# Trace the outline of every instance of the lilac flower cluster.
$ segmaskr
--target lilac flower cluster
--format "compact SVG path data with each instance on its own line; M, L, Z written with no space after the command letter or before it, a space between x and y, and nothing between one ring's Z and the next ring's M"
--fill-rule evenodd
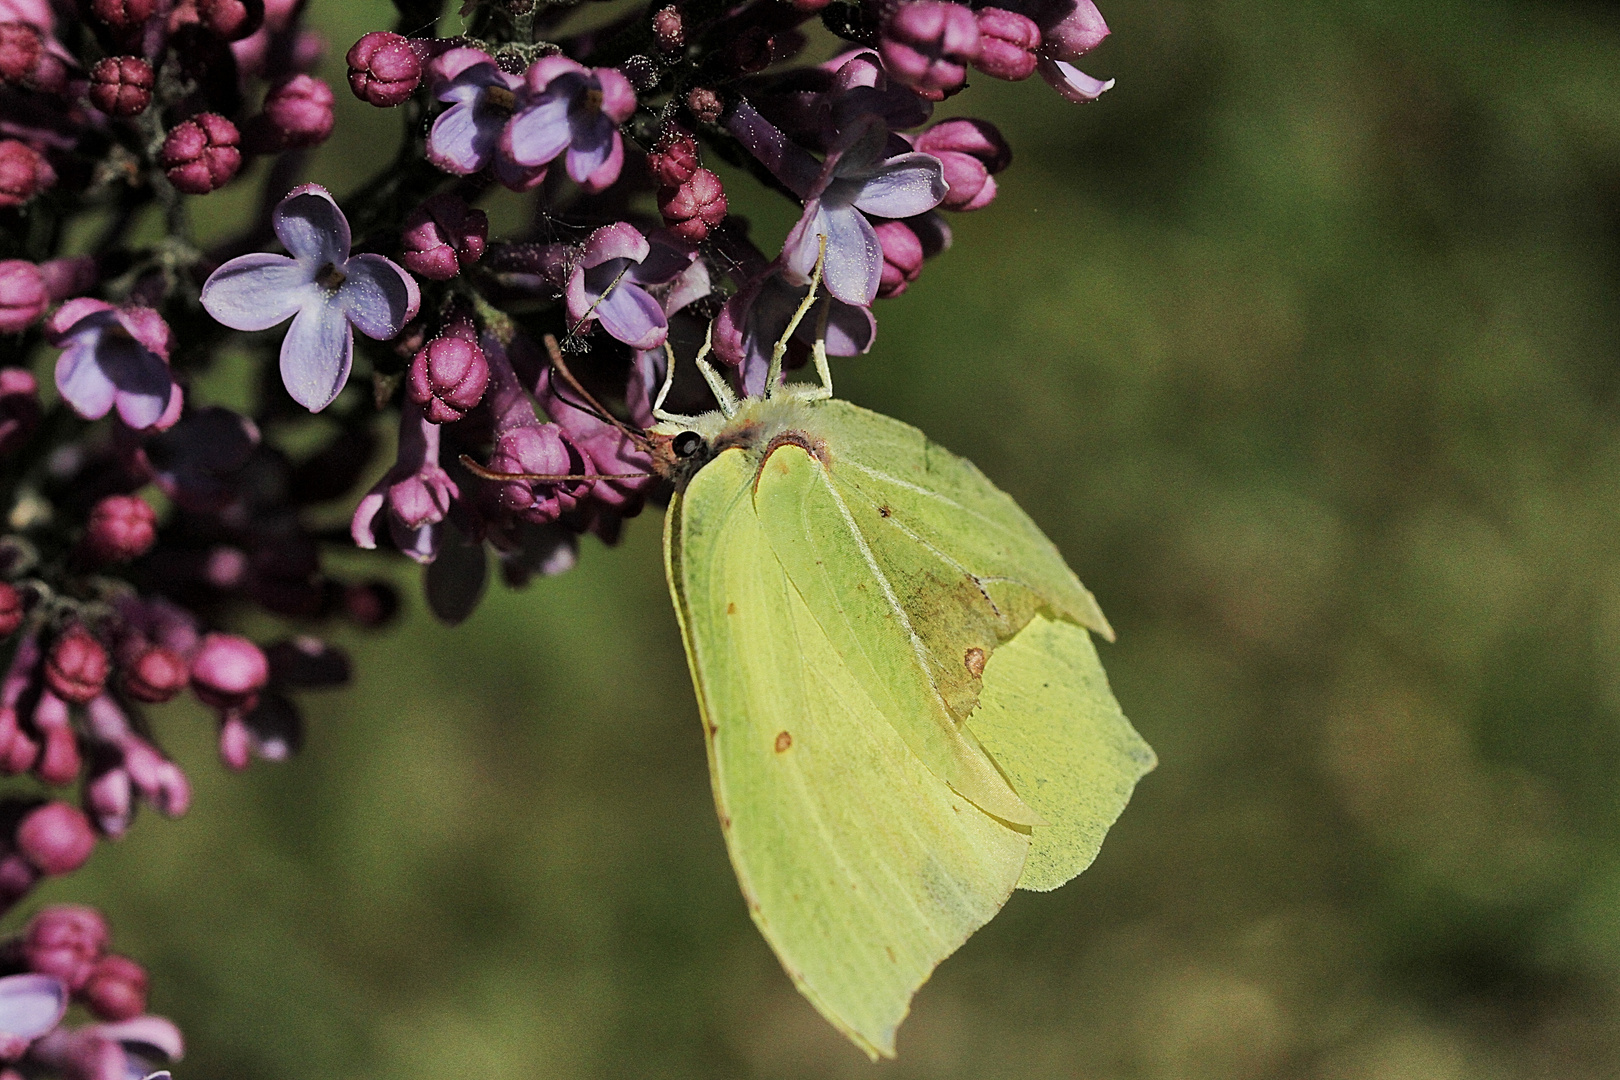
M705 340L738 392L762 391L772 351L819 270L825 287L788 348L789 368L803 364L818 333L836 357L871 349L880 301L903 294L952 242L948 216L990 207L1012 154L993 124L968 117L931 122L935 104L964 90L971 73L1013 82L1038 74L1069 101L1090 101L1110 87L1074 65L1109 32L1091 0L1004 0L995 7L929 0L671 0L567 31L577 0L465 0L461 37L435 38L443 0L396 0L398 29L367 32L346 52L348 90L402 120L398 156L343 199L300 177L310 149L334 135L334 89L312 74L324 44L301 26L305 0L0 0L0 643L0 773L31 776L49 794L0 800L0 911L126 832L142 802L171 818L187 811L191 786L151 733L150 709L188 691L216 716L220 757L232 769L295 752L303 735L296 693L347 681L345 657L308 633L261 645L231 631L253 607L310 624L337 617L369 628L389 621L399 602L384 580L342 580L323 564L329 550L386 548L422 563L429 607L452 623L474 611L493 560L509 585L572 567L583 533L614 542L627 518L664 493L641 436L670 363L679 362L670 406L692 412L714 404L690 361ZM28 962L0 982L0 1051L26 1047L28 1070L99 1077L124 1037L111 1029L39 1037L4 1011L14 998L44 1017L41 976L113 1024L150 1021L96 1004L102 984ZM195 201L244 178L260 158L258 208L234 236L206 250L191 239ZM797 224L767 244L730 212L726 187L750 177L798 207ZM497 237L478 202L496 186L526 194L528 224ZM223 363L248 363L251 402L207 400L202 377ZM378 412L398 418L393 462L374 463ZM352 513L347 531L313 510L340 499ZM128 961L100 955L105 930L82 935L109 973ZM166 225L160 241L138 227L155 213ZM815 38L820 62L796 63ZM55 395L37 382L50 364Z

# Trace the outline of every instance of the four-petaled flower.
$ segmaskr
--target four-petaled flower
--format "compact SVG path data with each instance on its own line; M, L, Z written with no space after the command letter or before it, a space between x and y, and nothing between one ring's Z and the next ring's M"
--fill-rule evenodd
M672 281L692 264L696 251L662 231L645 236L628 222L617 222L593 231L570 275L565 289L570 326L579 327L596 320L609 335L637 350L661 346L667 334L667 316L661 303L647 292L646 287Z
M524 79L501 71L489 55L471 46L450 49L430 62L429 75L434 96L451 105L434 121L427 140L427 159L438 168L454 175L472 175L494 162L500 182L518 191L531 186L544 176L544 170L525 169L496 154L501 137L514 112L517 92L523 87Z
M141 429L172 424L179 416L180 391L171 378L168 362L171 337L168 325L154 309L137 306L117 307L97 299L83 297L68 301L46 322L49 341L63 350L55 369L56 384L63 398L82 418L99 419L115 408L129 428Z
M636 98L627 78L614 68L588 68L564 56L550 56L537 61L527 71L514 115L504 130L501 144L505 155L522 167L543 167L566 152L565 164L569 177L588 192L600 192L617 180L623 163L623 142L618 127L634 113Z
M350 255L351 235L347 220L327 189L311 184L295 189L275 208L273 229L292 257L263 253L245 255L227 262L211 275L200 293L203 306L217 321L240 331L264 330L293 318L280 350L281 377L292 397L311 411L320 411L333 401L347 382L352 362L354 328L379 341L394 337L418 311L421 294L413 277L394 262L378 254Z

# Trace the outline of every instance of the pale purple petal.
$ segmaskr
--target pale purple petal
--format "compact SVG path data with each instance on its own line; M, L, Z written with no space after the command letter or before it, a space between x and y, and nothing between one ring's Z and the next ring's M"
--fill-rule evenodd
M305 307L294 319L283 342L280 355L280 369L284 384L292 398L312 412L318 412L333 401L346 384L352 363L353 336L350 321L336 297Z
M338 291L339 303L357 329L374 339L385 340L398 334L405 324L416 315L420 305L420 292L414 277L386 257L374 254L362 254L350 259L343 268L347 278Z
M326 263L341 265L349 256L351 236L347 220L327 190L319 185L309 184L296 189L280 202L273 213L273 226L277 236L295 259L313 264L316 270Z
M570 145L571 131L568 119L569 103L566 97L554 97L514 115L504 131L502 146L517 164L533 167L551 162Z
M570 109L568 120L570 132L570 146L567 159L567 166L570 178L581 184L609 158L616 127L604 116L595 110Z
M168 361L172 340L172 334L166 322L158 312L147 306L134 304L115 309L115 317L127 332L151 353L164 360Z
M0 1031L27 1040L33 1040L55 1028L66 1011L68 994L61 981L51 976L39 974L19 974L0 978Z
M605 190L617 180L622 169L624 155L622 138L616 129L609 129L605 156L594 166L590 164L596 157L596 149L579 150L578 146L568 152L567 167L570 175L586 192L595 193Z
M640 262L648 258L651 251L650 240L630 223L621 221L595 229L587 240L578 265L588 270L613 259L627 259L633 262Z
M179 1030L173 1022L164 1017L147 1014L125 1021L92 1025L87 1030L128 1047L149 1048L170 1061L180 1061L184 1055L184 1042Z
M1040 60L1038 70L1042 77L1065 99L1075 103L1087 103L1096 99L1115 84L1115 80L1100 80L1088 75L1069 63L1043 56Z
M55 380L59 392L78 415L86 419L100 419L112 409L117 388L97 362L95 339L86 340L82 339L65 350L59 358L55 370Z
M635 112L636 96L628 80L619 70L611 68L599 68L594 71L603 96L601 107L604 114L615 124L622 124Z
M386 488L389 477L385 477L358 502L351 520L351 537L356 546L362 549L371 550L376 549L375 528L375 519L387 503Z
M490 56L482 50L469 47L459 47L450 49L429 61L426 72L428 81L434 93L441 101L460 100L446 95L452 92L449 84L458 82L463 74L476 67L485 65L494 70L494 63Z
M667 335L667 321L661 306L644 290L622 278L595 307L594 314L604 330L616 339L634 348L641 349L653 348L662 343Z
M862 213L849 206L833 207L812 203L790 234L783 253L784 262L799 284L810 281L820 249L819 237L824 234L827 239L822 278L825 289L833 296L848 303L863 306L873 301L880 283L883 262L881 245L873 228Z
M869 350L875 338L876 322L869 308L845 304L833 301L830 308L825 340L828 355L844 357L862 354Z
M468 175L478 172L488 164L500 137L502 125L498 120L491 124L488 117L480 117L474 104L457 104L439 116L433 123L427 142L427 157L438 169L458 175Z
M319 267L276 254L254 253L232 259L211 274L201 290L201 303L211 316L223 325L242 331L264 330L285 321L319 292L312 278Z
M944 176L942 163L935 157L922 153L909 153L889 159L861 181L852 201L858 209L872 215L896 219L916 216L934 208L942 201L948 189Z

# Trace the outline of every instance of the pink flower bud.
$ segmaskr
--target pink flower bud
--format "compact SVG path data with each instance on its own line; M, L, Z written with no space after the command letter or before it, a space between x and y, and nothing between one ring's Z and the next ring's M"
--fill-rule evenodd
M42 413L37 391L37 383L32 373L20 368L2 368L0 372L0 456L12 453L26 443L38 426Z
M40 872L20 854L12 853L0 858L0 913L8 909L19 900L28 894L41 877Z
M484 353L476 343L457 336L447 335L436 338L416 354L410 368L408 390L411 400L423 407L427 419L434 423L447 423L459 420L482 400L489 381L489 367Z
M1073 62L1100 44L1111 33L1103 17L1092 0L1072 0L1072 4L1061 5L1057 10L1068 8L1067 13L1055 22L1048 24L1043 20L1042 53L1051 60Z
M61 301L89 291L95 287L100 278L100 270L96 257L88 255L81 255L50 260L39 265L39 269L51 301Z
M727 215L728 207L721 181L713 172L701 168L694 171L689 180L677 187L661 189L658 196L659 210L670 231L692 243L699 243L707 237L709 229L719 224Z
M685 46L684 18L679 7L672 4L659 9L653 16L652 25L655 38L661 51L672 52Z
M97 61L90 71L89 98L96 107L111 116L126 117L138 115L150 105L155 81L153 70L146 60L133 56L111 56Z
M152 15L155 9L155 0L91 0L90 8L94 16L115 31L130 31L142 26Z
M941 205L945 209L960 211L976 210L990 203L996 195L997 187L990 175L1004 170L1011 162L1011 150L994 125L982 120L960 118L940 122L917 136L913 143L917 150L934 156L942 162L949 189Z
M291 148L306 148L320 145L330 134L334 125L334 94L326 83L309 75L298 74L277 83L267 93L261 114L249 122L246 141L250 148L258 152L274 153Z
M661 187L674 188L690 180L699 166L699 153L697 143L691 134L677 129L662 148L648 155L648 167Z
M19 628L26 614L22 595L18 589L8 583L0 582L0 638L8 637Z
M0 140L0 207L20 206L55 183L56 177L54 170L41 154L26 144L16 140Z
M36 775L46 783L59 786L73 782L78 776L82 762L66 702L48 689L41 693L32 717L34 728L44 737L44 747L34 767Z
M178 191L196 195L207 194L233 179L241 165L240 135L235 125L225 117L212 113L201 113L171 128L162 145L161 156L168 178Z
M103 916L94 908L78 905L54 905L41 910L29 923L23 935L22 953L30 971L57 977L73 992L84 986L109 943L110 932Z
M189 672L185 661L170 649L160 646L151 646L123 666L123 683L125 691L136 700L151 703L160 703L170 700L186 686L189 680Z
M715 91L706 87L695 87L686 96L686 106L701 123L710 124L717 123L724 111L724 103Z
M398 594L391 584L382 580L345 585L341 600L344 614L357 625L367 628L377 628L388 624L397 616L400 603Z
M264 4L258 0L196 0L196 9L202 25L224 41L237 41L252 34L263 24L265 12Z
M1036 51L1041 45L1041 32L1037 24L1027 16L998 8L986 7L976 13L982 45L980 55L973 63L977 69L992 77L1008 81L1021 81L1034 73L1037 63Z
M116 1022L131 1019L144 1013L147 999L148 975L141 965L129 958L118 954L108 954L96 963L80 993L85 1004L94 1015L104 1021Z
M0 80L16 84L25 84L32 78L44 53L44 45L42 35L36 27L24 22L0 22Z
M0 262L0 333L19 333L36 321L50 305L50 298L44 277L38 266L31 262L13 259Z
M929 100L938 101L960 89L965 82L967 65L978 58L982 45L977 22L970 8L943 0L912 0L899 6L884 24L879 44L879 52L891 76Z
M406 38L392 32L374 31L361 37L347 54L349 84L356 97L378 107L395 107L408 99L420 83L422 76L422 59Z
M122 563L138 558L150 550L156 539L156 513L146 501L135 495L113 495L101 499L90 510L81 549L93 560L103 563Z
M241 771L247 768L251 760L252 736L244 721L238 713L233 712L226 716L221 726L219 736L219 752L223 763L232 771Z
M56 640L44 666L45 680L57 696L68 702L82 705L100 693L108 673L109 661L106 649L82 627L75 625Z
M430 198L405 218L402 238L404 247L403 262L408 269L432 280L448 280L481 259L487 244L488 218L483 210L469 208L465 200L450 194L440 194Z
M900 295L920 274L924 260L924 252L920 239L904 221L888 221L874 226L881 244L884 262L877 296L886 298Z
M63 802L49 802L32 811L24 817L18 827L15 839L17 851L45 876L57 876L75 871L88 860L96 841L95 833L86 815L77 808Z
M133 786L128 772L121 767L112 767L91 778L84 788L84 804L99 830L104 834L114 839L122 837L132 822L134 811Z
M211 632L205 636L192 663L191 680L194 691L207 704L224 709L250 709L257 700L258 694L268 681L268 662L262 650L248 639L235 635Z

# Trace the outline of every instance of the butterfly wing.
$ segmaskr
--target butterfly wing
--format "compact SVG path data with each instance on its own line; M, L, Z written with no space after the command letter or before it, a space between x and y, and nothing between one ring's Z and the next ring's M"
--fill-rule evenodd
M985 668L979 705L969 720L970 727L1024 799L1047 822L1032 829L1031 846L1017 886L1044 892L1058 887L1085 869L1095 858L1106 833L1123 811L1137 781L1157 764L1154 753L1126 719L1111 691L1088 632L1074 623L1039 615L991 655Z
M894 1055L894 1035L916 990L936 966L999 910L1015 886L1028 849L1028 832L1009 828L952 791L910 749L825 633L774 555L755 508L754 465L742 451L732 449L708 464L670 505L665 534L666 566L704 721L715 797L729 852L751 914L796 985L832 1023L874 1057Z

